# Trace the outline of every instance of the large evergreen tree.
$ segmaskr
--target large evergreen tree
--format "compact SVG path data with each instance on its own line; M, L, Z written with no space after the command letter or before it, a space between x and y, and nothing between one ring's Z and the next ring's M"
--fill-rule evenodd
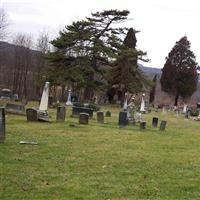
M161 83L162 90L166 92L175 96L175 101L174 105L177 106L179 97L186 98L191 96L196 89L198 79L197 68L197 62L196 62L194 53L190 50L190 43L187 38L188 37L184 36L177 42L171 51L166 59L166 62L162 70Z
M66 26L64 30L59 32L59 37L52 41L52 45L56 47L56 51L50 54L49 58L53 66L54 66L51 71L51 75L55 75L58 71L62 71L63 78L59 78L63 83L67 82L77 86L85 88L85 99L92 100L94 90L100 85L106 82L101 80L104 78L104 72L101 67L109 64L110 62L115 56L122 42L119 35L124 34L125 28L116 28L116 24L120 23L126 20L129 13L129 11L125 10L121 11L115 10L107 10L107 11L92 13L91 17L86 18L86 20L79 21L71 23L73 25ZM115 27L112 25L115 24Z
M145 77L141 70L139 68L137 63L138 59L143 59L144 61L143 57L145 53L136 49L136 41L137 43L136 36L135 37L136 31L132 28L130 28L124 40L123 45L119 52L115 62L114 63L113 67L111 70L111 85L117 85L119 90L123 91L122 92L121 98L121 102L125 101L124 100L125 94L127 92L133 93L137 93L142 91L144 87L145 84L146 86L148 82Z

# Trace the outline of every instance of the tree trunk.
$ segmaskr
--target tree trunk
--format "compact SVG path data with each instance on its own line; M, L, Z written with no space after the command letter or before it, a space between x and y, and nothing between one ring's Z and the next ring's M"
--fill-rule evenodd
M177 93L175 97L175 101L174 106L176 106L176 108L178 104L179 94Z

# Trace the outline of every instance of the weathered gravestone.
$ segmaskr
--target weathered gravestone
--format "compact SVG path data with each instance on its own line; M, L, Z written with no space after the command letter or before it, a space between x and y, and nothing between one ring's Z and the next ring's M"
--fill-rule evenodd
M49 118L47 108L48 110L48 105L49 91L49 87L50 83L48 82L46 82L44 87L42 97L40 103L39 109L28 108L26 113L27 115L27 121L38 121L36 120L40 121L49 122Z
M5 109L6 113L16 114L21 115L25 115L25 109L24 105L9 103L7 103Z
M38 121L38 113L36 109L32 108L30 108L26 109L27 122L28 121Z
M66 105L70 106L73 105L71 101L71 90L69 88L68 93L68 98L66 104Z
M87 113L80 113L79 118L79 124L88 124L89 118L89 114Z
M143 113L145 113L146 109L145 111L145 99L144 101L145 94L142 94L141 104L140 108L140 112Z
M158 118L157 117L153 117L152 120L152 126L155 128L157 128L158 122Z
M97 111L97 122L100 123L104 123L104 112L99 111L98 113Z
M127 112L123 111L119 113L119 119L118 124L121 128L122 127L126 126L128 122L127 117Z
M140 124L140 129L143 129L141 130L146 129L146 122L145 121L141 121Z
M57 107L57 111L56 120L59 121L65 121L66 114L66 110L65 106L59 106Z
M166 123L168 122L162 120L160 124L160 131L164 131L166 127Z
M3 143L5 140L5 108L0 107L0 143Z
M90 117L93 117L93 109L85 107L81 107L73 106L72 109L72 116L79 116L80 113L85 113L89 114Z
M47 112L48 107L49 91L50 84L49 82L45 82L45 85L43 91L42 97L40 103L39 110L37 110L38 114L38 120L41 121L46 121L48 122L49 121L48 110Z

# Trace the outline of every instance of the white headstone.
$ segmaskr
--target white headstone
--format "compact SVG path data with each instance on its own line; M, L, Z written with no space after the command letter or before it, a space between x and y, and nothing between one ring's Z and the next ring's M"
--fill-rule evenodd
M72 105L71 98L71 90L69 88L68 93L68 98L66 104L67 105Z
M166 114L167 112L166 107L164 105L162 109L162 114Z
M42 111L47 111L48 107L48 103L49 93L49 87L50 83L48 82L46 82L44 87L42 97L40 103L39 110Z
M188 105L184 104L183 111L184 115L187 111L187 106Z
M145 112L145 103L144 98L145 94L143 94L142 97L140 109L141 112Z
M126 97L123 107L123 109L126 110L127 108L128 102L127 104L127 99Z

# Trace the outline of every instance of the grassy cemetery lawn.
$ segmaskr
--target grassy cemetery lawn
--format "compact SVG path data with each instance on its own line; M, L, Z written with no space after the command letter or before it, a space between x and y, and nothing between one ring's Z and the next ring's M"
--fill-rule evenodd
M118 200L141 199L145 200L150 199L154 200L159 199L168 200L181 199L200 199L200 122L185 119L182 115L177 116L173 113L165 114L153 112L143 116L147 122L147 129L143 131L139 130L139 125L134 126L130 125L122 129L117 126L119 109L115 106L110 107L102 107L101 111L111 110L112 114L112 118L105 117L105 124L98 124L96 121L96 113L94 113L94 118L89 121L89 125L78 125L78 118L70 118L71 110L67 109L66 123L58 123L55 121L56 113L56 109L50 109L50 114L52 123L28 122L24 116L6 115L6 129L7 133L5 143L0 145L0 199L17 200L33 200L37 199L68 200ZM167 120L167 124L166 131L160 132L158 128L151 128L151 121L153 116L158 116L159 120ZM20 140L27 141L37 141L39 145L19 144ZM68 125L72 123L75 124L75 128Z

